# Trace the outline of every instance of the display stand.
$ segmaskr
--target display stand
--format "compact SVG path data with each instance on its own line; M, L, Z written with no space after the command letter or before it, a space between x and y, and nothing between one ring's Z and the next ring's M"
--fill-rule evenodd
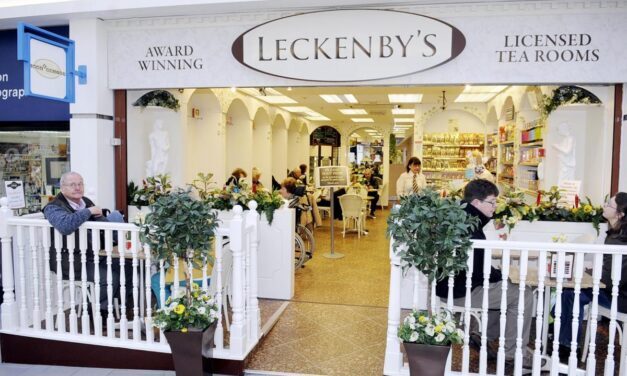
M334 187L345 187L349 185L349 169L345 166L325 166L316 168L314 178L317 188L330 188L330 209L331 213L330 218L331 239L330 244L330 251L322 255L326 258L333 259L343 258L345 255L339 252L335 252L334 245Z
M330 191L330 198L331 196L330 205L330 209L331 213L330 218L330 252L322 254L325 258L334 259L344 258L345 254L339 252L335 252L334 247L334 198L333 193L334 195L334 190L331 186Z

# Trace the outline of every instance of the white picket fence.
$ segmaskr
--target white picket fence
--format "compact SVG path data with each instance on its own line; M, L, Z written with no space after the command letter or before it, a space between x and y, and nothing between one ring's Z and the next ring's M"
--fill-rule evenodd
M627 375L627 351L621 346L620 364L615 364L614 355L617 351L614 345L617 327L624 325L626 318L617 312L618 285L621 278L622 256L627 255L627 246L592 244L482 240L475 240L469 258L466 284L465 305L456 307L453 302L453 278L449 279L448 299L441 303L452 311L461 312L464 334L461 371L451 371L451 356L447 368L447 374L478 374L483 375L488 374L487 343L486 331L488 323L488 295L484 294L481 308L471 308L470 296L474 249L485 249L484 260L484 270L489 272L489 265L499 265L504 281L518 273L520 292L528 285L536 289L534 311L535 323L531 330L535 335L535 341L528 344L534 346L532 375L539 375L547 371L553 376L563 373L571 375L595 375L597 362L595 351L597 347L597 320L599 316L598 296L604 255L612 255L612 281L611 308L607 314L610 318L607 357L598 361L604 361L604 376L615 375L615 368L620 367L620 375ZM391 268L387 339L384 369L384 375L409 375L409 369L403 359L402 344L396 335L401 321L401 295L413 297L412 307L422 307L422 298L418 292L424 276L419 273L411 273L412 282L403 284L404 278L400 259L393 251L394 239L390 243ZM568 286L573 285L575 299L573 313L571 350L568 364L560 364L559 357L546 355L546 346L553 348L553 354L558 354L562 294L567 285L564 275L565 258L567 254L574 254L573 277ZM585 277L592 288L593 300L587 307L590 312L583 318L589 320L589 341L585 369L578 369L576 352L579 317L579 296ZM552 255L558 255L557 276L551 281L556 295L555 303L554 342L542 345L548 329L547 314L550 310L547 292L552 288L548 284L547 265ZM479 355L478 373L471 373L469 341L471 314L479 316L482 324L482 345ZM521 329L524 316L524 294L520 294L517 319L518 327L515 370L515 375L522 374L521 359L526 349L522 349ZM498 355L495 374L504 374L504 339L506 316L506 303L500 306L500 331ZM489 286L489 273L484 273L483 286L485 291ZM503 284L501 302L506 302L507 284ZM431 290L431 301L436 301L435 288ZM585 275L584 266L591 268L591 275ZM624 335L622 344L627 344L627 335ZM589 264L583 260L592 260Z
M0 201L0 236L2 251L3 302L1 308L2 333L48 339L159 352L171 352L164 335L153 328L152 276L156 270L160 272L157 298L161 307L165 305L166 286L164 262L151 259L150 249L139 241L138 227L133 224L100 222L87 222L78 229L80 256L80 272L74 275L74 257L69 257L69 278L63 280L61 270L62 235L52 228L47 220L30 217L15 217L8 207L6 197ZM195 274L202 274L202 290L215 294L217 303L223 302L227 294L229 311L223 313L224 304L218 304L220 312L213 350L205 355L221 359L244 360L260 339L260 314L257 296L257 261L259 216L256 210L257 203L252 200L246 213L238 206L233 209L233 218L219 226L216 232L214 265L210 275L206 263ZM91 249L100 250L100 257L94 257L93 279L89 281L87 275L88 233L91 237ZM192 267L174 260L174 281L168 285L174 295L179 288L179 269ZM119 267L119 301L113 299L113 270ZM126 273L131 274L132 301L126 302ZM106 284L107 306L101 307L99 283ZM67 249L75 249L75 234L67 237ZM49 265L51 254L56 262L58 273L52 272ZM106 273L102 276L98 265L106 262ZM126 318L127 307L132 307L132 319ZM114 239L117 232L118 246L114 246ZM100 314L101 310L107 311L104 318ZM229 325L222 325L226 318ZM105 241L101 245L101 233Z

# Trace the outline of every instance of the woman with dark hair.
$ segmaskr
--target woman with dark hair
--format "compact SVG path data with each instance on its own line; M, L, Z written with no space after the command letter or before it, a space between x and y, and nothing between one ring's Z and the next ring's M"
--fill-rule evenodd
M605 203L603 209L603 217L608 221L608 229L605 244L620 245L627 245L627 193L619 192ZM569 357L572 337L572 320L574 300L574 289L565 289L562 294L562 308L559 338L560 345L559 350L559 356L563 361ZM611 276L612 264L612 255L606 254L603 259L601 282L605 284L605 288L599 288L598 304L609 309L611 305L611 293L613 284ZM627 313L627 256L622 256L621 277L618 288L617 308L619 312ZM581 325L583 317L584 307L592 301L592 289L581 289L580 295L579 326L578 334L581 333Z
M401 174L396 183L397 195L398 197L414 193L417 193L421 190L426 187L426 178L421 172L421 162L419 158L415 157L411 157L408 161L405 173Z

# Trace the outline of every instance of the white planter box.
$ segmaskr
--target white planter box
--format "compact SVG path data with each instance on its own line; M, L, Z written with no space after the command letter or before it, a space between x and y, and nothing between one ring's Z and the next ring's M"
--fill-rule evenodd
M272 225L268 224L265 214L261 214L259 228L258 267L258 297L263 298L290 300L294 294L294 240L295 218L294 209L281 208L275 211ZM219 211L218 218L224 222L228 222L233 216L233 211Z

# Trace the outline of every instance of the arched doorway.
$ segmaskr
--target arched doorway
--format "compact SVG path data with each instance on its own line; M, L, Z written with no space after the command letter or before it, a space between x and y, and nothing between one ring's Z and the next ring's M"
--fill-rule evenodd
M227 177L235 168L241 168L248 172L251 170L252 154L252 144L253 136L250 116L244 103L238 99L234 99L227 112L226 119L226 153L225 168ZM250 173L248 179L250 182ZM217 183L222 184L222 182Z
M252 159L253 167L256 167L261 173L261 182L266 187L271 187L272 156L272 128L270 124L270 119L267 113L263 108L259 108L256 113L253 123L253 140Z
M185 157L186 181L191 182L199 172L214 174L214 181L222 183L226 176L225 166L223 162L225 154L225 135L219 128L221 111L220 104L215 94L209 89L197 89L191 96L187 105L187 112L192 117L187 120L187 145Z

